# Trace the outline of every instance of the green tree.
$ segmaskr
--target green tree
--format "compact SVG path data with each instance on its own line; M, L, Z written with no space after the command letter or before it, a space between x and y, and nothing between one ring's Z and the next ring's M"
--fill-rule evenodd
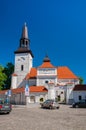
M84 79L81 77L79 77L80 84L83 84L84 83Z
M4 68L1 64L0 66L0 90L2 90L4 88L5 82L7 78L6 74L4 72Z
M7 78L5 82L5 89L10 89L11 85L11 76L14 71L14 65L13 64L9 62L10 63L7 63L6 67L4 69L4 73L6 74Z

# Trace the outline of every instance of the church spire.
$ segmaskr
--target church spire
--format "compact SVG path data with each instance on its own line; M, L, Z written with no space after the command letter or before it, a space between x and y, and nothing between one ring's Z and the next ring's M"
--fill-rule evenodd
M24 24L24 26L22 31L22 35L21 38L25 38L28 39L28 29L26 25L26 21Z
M22 30L22 34L21 35L19 48L14 52L15 54L20 53L30 53L32 57L34 57L31 50L30 49L30 40L28 36L28 29L26 23L25 23Z
M25 23L22 30L22 33L20 41L20 47L26 48L30 49L30 45L29 47L30 41L28 37L28 29L26 25L26 23Z

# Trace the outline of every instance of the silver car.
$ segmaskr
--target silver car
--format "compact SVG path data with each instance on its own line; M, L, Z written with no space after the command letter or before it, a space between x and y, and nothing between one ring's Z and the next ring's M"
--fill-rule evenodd
M0 99L0 113L5 113L9 114L10 113L12 109L12 105L11 105L9 101L8 103L5 99L1 98Z
M45 108L54 109L59 109L59 105L58 102L52 99L48 99L42 103L41 104L41 108Z

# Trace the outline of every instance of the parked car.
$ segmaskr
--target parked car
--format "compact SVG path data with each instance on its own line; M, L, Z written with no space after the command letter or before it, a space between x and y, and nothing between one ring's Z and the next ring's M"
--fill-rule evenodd
M5 113L9 114L10 113L12 109L12 104L11 106L10 101L9 103L6 99L0 98L0 113Z
M57 101L51 99L47 99L47 100L42 103L41 104L42 109L43 108L56 109L56 108L59 109L59 105Z
M86 100L81 100L78 102L76 102L72 104L72 107L75 108L86 108Z

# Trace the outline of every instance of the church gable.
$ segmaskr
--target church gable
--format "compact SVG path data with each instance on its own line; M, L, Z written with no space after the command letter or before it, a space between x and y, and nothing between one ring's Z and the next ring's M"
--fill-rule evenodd
M57 71L56 70L58 69L54 68L38 68L37 71L37 76L44 76L42 75L46 76L50 76L57 75Z
M27 74L26 79L31 79L32 77L32 79L37 77L39 75L57 75L57 78L60 79L78 79L78 78L68 67L64 66L63 67L59 67L55 68L56 67L50 68L46 68L48 67L43 68L41 67L35 68L31 68L31 69L30 73ZM56 72L56 70L57 70L57 71Z

